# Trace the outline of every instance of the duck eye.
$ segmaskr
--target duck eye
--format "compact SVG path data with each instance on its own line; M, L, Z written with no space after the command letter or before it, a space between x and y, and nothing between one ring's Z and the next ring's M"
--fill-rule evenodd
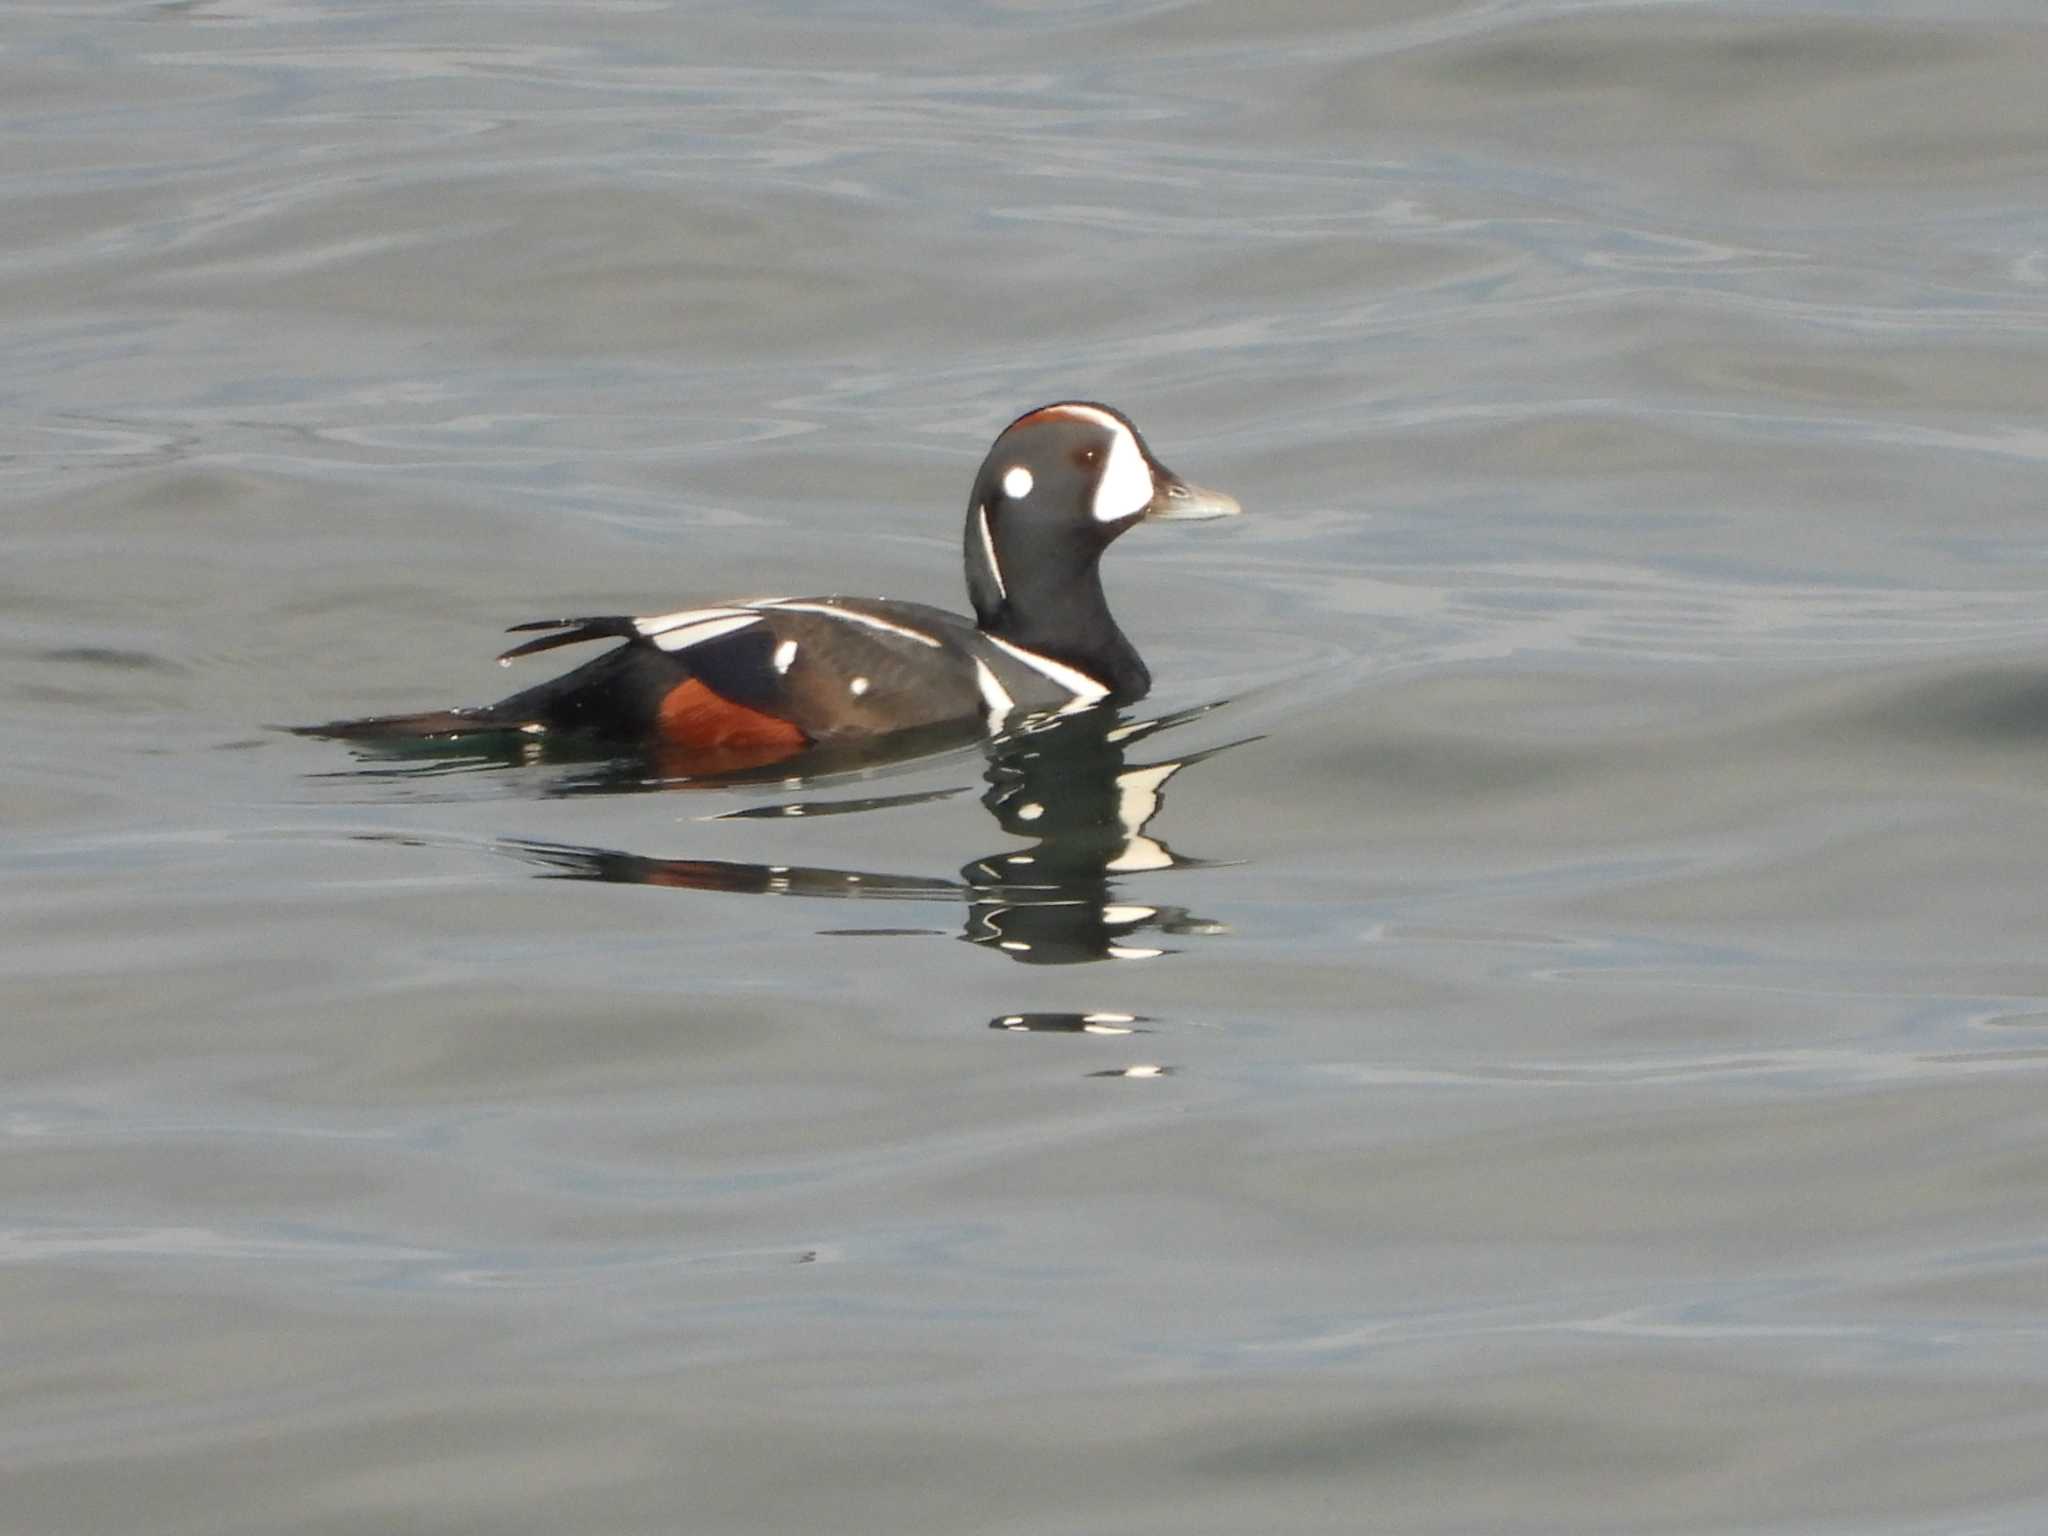
M1021 465L1008 468L1003 477L1002 486L1005 496L1012 500L1020 500L1029 495L1034 483L1034 478L1029 469Z

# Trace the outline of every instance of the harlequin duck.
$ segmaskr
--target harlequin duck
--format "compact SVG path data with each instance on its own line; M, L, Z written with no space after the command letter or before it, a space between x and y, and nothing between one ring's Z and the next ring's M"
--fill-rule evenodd
M349 721L305 728L307 734L363 739L440 738L499 732L590 737L653 748L667 760L700 759L719 767L775 763L814 746L935 727L980 724L992 732L1015 720L1145 695L1150 672L1110 615L1097 567L1108 544L1141 521L1216 518L1241 511L1235 499L1185 481L1158 463L1129 419L1103 404L1063 401L1022 414L997 437L976 478L966 517L964 551L972 619L918 603L842 596L746 599L647 617L604 616L523 623L511 630L545 632L503 653L500 663L560 646L613 637L627 642L574 670L488 706Z

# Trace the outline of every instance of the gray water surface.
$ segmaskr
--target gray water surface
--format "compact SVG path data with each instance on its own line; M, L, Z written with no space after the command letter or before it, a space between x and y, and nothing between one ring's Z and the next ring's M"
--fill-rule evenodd
M747 4L40 3L0 22L0 1443L0 1530L30 1532L658 1531L2035 1533L2048 1525L2048 218L2048 15L2026 3ZM1151 793L1108 854L1036 904L975 867L1076 845L1017 824L978 748L796 783L654 784L605 764L371 757L275 726L486 700L546 673L492 665L508 623L770 592L863 591L960 606L959 517L980 454L1018 410L1072 395L1127 409L1167 463L1247 504L1236 525L1140 530L1109 557L1111 596L1160 683L1125 723L1168 722L1058 793Z

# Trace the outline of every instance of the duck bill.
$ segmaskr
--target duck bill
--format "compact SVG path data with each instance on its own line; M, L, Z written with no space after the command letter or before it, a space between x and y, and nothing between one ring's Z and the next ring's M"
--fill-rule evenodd
M1243 511L1238 501L1227 493L1202 487L1162 469L1155 474L1155 495L1145 510L1144 518L1149 521L1185 521L1208 520L1239 515Z

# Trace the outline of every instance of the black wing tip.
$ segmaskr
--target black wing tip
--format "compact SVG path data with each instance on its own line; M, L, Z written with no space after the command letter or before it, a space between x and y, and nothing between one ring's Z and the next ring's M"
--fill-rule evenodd
M337 720L317 724L282 727L294 735L310 738L361 741L391 741L445 739L488 732L499 733L517 729L517 722L492 717L487 710L461 710L457 709Z
M518 633L557 630L573 630L595 634L634 635L638 633L635 618L629 615L602 615L527 621L508 626L505 633Z
M508 649L497 658L501 664L508 664L517 658L559 647L602 638L640 638L635 620L629 616L598 616L553 620L528 621L509 626L506 633L551 632Z

